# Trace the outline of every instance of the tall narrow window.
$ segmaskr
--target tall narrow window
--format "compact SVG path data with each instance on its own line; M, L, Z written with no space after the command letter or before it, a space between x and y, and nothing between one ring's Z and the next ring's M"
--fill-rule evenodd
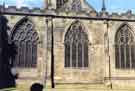
M133 34L131 29L127 24L123 24L119 29L116 35L115 42L115 52L116 64L116 68L125 69L130 69L135 68L135 44Z
M76 68L84 68L88 67L88 63L89 65L88 60L88 38L84 28L80 22L76 21L76 22L72 24L65 36L65 67Z
M33 23L26 18L23 18L15 27L14 31L13 29L12 39L14 43L17 48L17 53L15 57L15 60L13 60L14 67L25 68L33 68L33 67L35 68L37 64L37 50L38 38L39 38L37 33L34 29L34 27Z

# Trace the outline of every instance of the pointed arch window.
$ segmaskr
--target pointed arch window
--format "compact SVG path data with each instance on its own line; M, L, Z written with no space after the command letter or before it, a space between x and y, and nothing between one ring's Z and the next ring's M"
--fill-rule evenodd
M88 38L84 28L80 22L74 22L76 23L72 24L65 36L65 67L76 68L87 68L89 63L88 60Z
M131 69L135 68L135 44L133 34L131 29L127 24L123 24L119 29L116 35L115 40L115 53L116 63L115 61L116 68L125 69Z
M76 12L77 12L81 11L82 7L81 5L81 1L79 0L73 0L72 5L72 10Z
M18 24L16 25L14 31L13 29L12 40L17 48L17 53L14 60L13 61L13 65L14 67L25 68L35 68L37 65L37 50L38 38L39 40L38 34L34 29L34 25L29 19L25 18L21 19L23 20L20 20Z

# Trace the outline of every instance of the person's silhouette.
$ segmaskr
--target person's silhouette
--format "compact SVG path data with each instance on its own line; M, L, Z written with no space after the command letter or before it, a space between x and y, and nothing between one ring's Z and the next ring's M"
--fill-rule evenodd
M39 83L36 83L32 84L32 85L30 89L30 91L43 91L43 85Z
M15 81L15 77L12 75L11 71L10 58L16 53L13 53L13 44L11 48L11 44L10 46L8 42L8 37L9 37L7 33L7 30L9 30L8 21L6 17L1 15L0 18L0 89L5 88L11 87L15 87L16 85Z

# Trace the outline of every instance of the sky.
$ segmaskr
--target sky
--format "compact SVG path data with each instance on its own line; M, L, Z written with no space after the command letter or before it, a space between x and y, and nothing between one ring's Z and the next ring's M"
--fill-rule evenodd
M123 12L129 10L133 10L131 11L135 12L135 0L105 0L106 7L109 12ZM86 1L90 3L89 4L93 6L97 11L100 11L102 6L102 0L88 0Z
M18 7L19 8L22 6L27 6L31 8L34 7L43 8L44 6L44 0L0 0L0 4L4 4L2 3L4 2L6 6L13 6L14 5Z
M130 9L134 11L132 12L135 12L135 0L105 0L106 4L107 11L112 12L122 12L126 11ZM29 6L30 8L34 7L38 7L41 8L45 7L44 2L44 0L0 0L0 4L2 4L4 1L7 7L8 4L8 6L12 5L16 5L19 9L21 6ZM102 0L86 0L90 5L98 11L100 11L102 6Z

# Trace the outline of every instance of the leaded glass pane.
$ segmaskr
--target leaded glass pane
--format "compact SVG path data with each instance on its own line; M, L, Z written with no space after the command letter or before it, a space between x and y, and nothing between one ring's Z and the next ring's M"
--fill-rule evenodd
M115 52L116 58L115 56L116 63L115 61L116 68L120 68L120 67L119 63L120 65L119 57L120 59L119 47L117 44L115 47L115 50L118 50L116 51Z
M84 62L84 67L88 67L88 61L85 61L86 60L88 60L88 44L86 43L84 43Z
M83 67L82 60L82 44L80 42L78 45L78 67Z
M76 55L77 57L76 53L77 49L76 51L76 44L74 42L72 45L72 67L76 67Z
M124 46L126 47L125 51L126 49L126 68L130 68L130 55L129 51L130 53L129 46L129 45Z
M70 45L69 44L65 44L65 67L69 67L70 65Z
M132 45L131 49L131 53L132 61L131 60L132 64L132 68L135 68L135 45Z

